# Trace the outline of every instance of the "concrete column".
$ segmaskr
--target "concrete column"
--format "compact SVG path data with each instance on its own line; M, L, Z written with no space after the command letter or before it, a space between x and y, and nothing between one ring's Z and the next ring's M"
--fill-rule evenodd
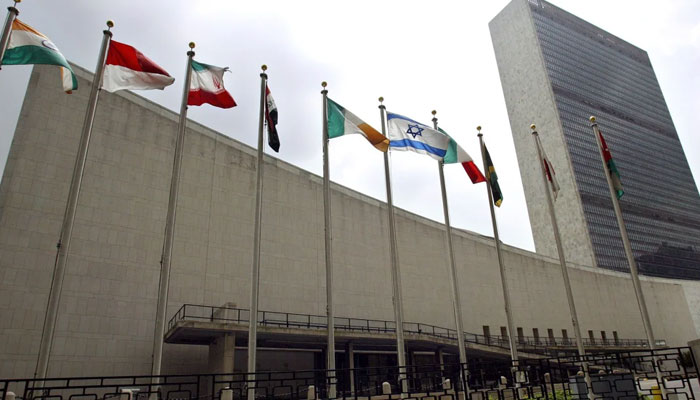
M444 351L442 347L438 347L436 354L436 359L437 361L440 365L442 371L444 372Z
M700 339L696 339L689 342L688 341L688 346L689 346L694 357L696 363L700 365Z
M208 365L210 373L233 373L234 369L235 341L235 333L227 333L223 336L219 336L209 344L209 350Z
M355 375L354 370L355 366L354 351L354 344L349 340L346 347L346 353L348 360L349 376L351 397L355 392Z

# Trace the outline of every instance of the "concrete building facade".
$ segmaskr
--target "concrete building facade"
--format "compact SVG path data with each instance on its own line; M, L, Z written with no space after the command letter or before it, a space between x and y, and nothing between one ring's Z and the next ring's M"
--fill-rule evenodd
M596 143L587 118L595 114L620 172L625 193L621 200L623 216L640 272L647 275L700 280L700 197L649 58L646 52L543 0L514 0L489 23L524 188L537 252L556 257L556 250L548 217L538 158L529 127L532 122L536 124L545 150L554 166L562 190L555 204L567 260L622 272L629 269Z
M130 92L101 93L81 192L49 368L49 376L147 374L150 368L160 260L178 115ZM36 66L32 73L0 188L0 370L0 377L30 377L34 371L58 239L92 75L76 65L81 90L67 97L60 89L55 68ZM241 308L249 307L255 185L255 150L190 120L187 127L168 306L168 319L185 304L216 306L232 303ZM264 175L260 310L319 315L325 314L322 178L266 155ZM333 249L336 316L389 321L393 319L386 203L332 184ZM454 328L449 288L444 225L397 209L397 226L406 321ZM571 328L559 267L552 257L505 246L505 257L516 325L527 335ZM645 336L628 275L592 268L583 255L569 264L582 329L631 339ZM488 326L493 334L506 325L502 293L493 239L459 229L453 232L466 332L480 333ZM643 284L657 337L672 345L684 345L699 335L700 283L644 277ZM223 334L208 347L166 343L163 373L196 373L221 368L232 363L208 360L210 350L226 349L231 337ZM274 356L264 349L258 358L260 369L309 368L314 352L286 350ZM245 348L237 349L233 369L245 369Z

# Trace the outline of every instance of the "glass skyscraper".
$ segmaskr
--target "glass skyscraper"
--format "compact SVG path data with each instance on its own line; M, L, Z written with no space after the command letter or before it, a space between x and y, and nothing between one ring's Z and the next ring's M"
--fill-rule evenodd
M647 53L636 47L547 2L540 0L514 0L491 22L490 27L520 166L537 252L552 253L550 226L543 221L542 183L532 140L524 134L530 123L536 123L558 176L562 176L562 195L568 197L555 205L565 245L567 260L618 271L629 270L604 173L588 117L595 115L620 172L625 193L620 202L635 257L641 273L654 276L700 280L700 197L668 109ZM588 251L594 255L589 259L584 255Z

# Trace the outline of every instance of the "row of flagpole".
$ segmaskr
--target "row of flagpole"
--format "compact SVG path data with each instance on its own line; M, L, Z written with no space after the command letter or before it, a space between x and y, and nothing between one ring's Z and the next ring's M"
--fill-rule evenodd
M87 108L59 240L51 287L45 317L35 376L42 379L46 377L72 232L97 104L112 34L113 23L108 21L102 42ZM163 344L180 175L185 139L187 107L190 101L194 51L194 44L190 42L174 157L162 255L153 349L152 375L159 375L161 371ZM250 317L248 342L248 373L255 373L260 262L264 140L264 125L268 126L270 137L275 123L270 118L270 99L265 65L261 74L260 112L258 138L254 247L251 274ZM335 354L332 264L332 240L330 186L328 159L329 125L329 101L325 81L323 85L323 180L327 316L328 322L327 369L335 369ZM403 326L403 311L402 290L388 151L384 150L384 162L387 197L393 302L396 327L397 361L400 366L406 366ZM556 242L563 279L579 354L585 355L572 291L556 219L552 197L558 191L552 167L543 150L534 124L531 129L539 157L549 212ZM591 117L592 127L599 149L629 264L634 288L650 349L655 348L654 338L636 266L620 209L612 172L605 161L609 154L595 119ZM503 292L511 357L517 363L518 358L510 297L493 205L498 201L492 194L500 194L494 169L479 128L478 133L486 178L486 183ZM443 171L444 159L438 159L448 252L448 264L460 362L467 362L459 288ZM8 14L0 43L0 61L8 45L13 21L19 13L15 7L8 7ZM390 137L394 128L388 127L387 111L380 96L381 135L386 139L387 132ZM418 123L413 127L409 126L407 133L412 134L414 139L423 130ZM433 110L433 129L438 130L437 119ZM254 400L254 388L248 392L249 400ZM336 388L332 385L329 390L334 393ZM414 128L421 130L416 133L410 130ZM380 147L365 134L376 147ZM401 379L402 385L406 384L405 379Z

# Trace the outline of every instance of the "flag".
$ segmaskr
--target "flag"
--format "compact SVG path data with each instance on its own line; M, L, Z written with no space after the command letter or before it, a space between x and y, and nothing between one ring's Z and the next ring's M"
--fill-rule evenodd
M443 160L443 164L461 163L463 167L473 183L485 182L485 178L472 159L466 151L461 148L454 139L451 138L445 131L438 127L438 131L449 137L449 146Z
M271 94L268 86L266 84L265 101L265 115L267 123L268 131L268 144L275 152L279 152L280 143L277 131L276 126L278 122L278 113L276 105L274 100Z
M406 117L393 113L388 112L387 115L390 146L393 150L410 151L428 155L433 158L441 161L446 154L449 144L450 138L440 132Z
M601 131L597 130L599 135L603 154L608 173L611 179L617 198L619 199L623 196L624 192L621 181L620 176L613 159L610 151L603 136Z
M542 160L547 178L550 184L550 187L555 201L557 198L560 187L557 181L555 172L552 165L549 161L542 146L540 141L538 139L537 144L540 150L542 156Z
M109 92L113 92L126 89L163 89L173 83L174 79L163 69L143 54L138 50L131 46L112 40L110 42L104 69L102 88Z
M375 129L347 110L329 98L327 98L328 138L334 138L351 134L360 134L366 138L375 148L383 152L387 152L389 145L389 140Z
M59 66L62 80L63 88L65 92L70 93L78 87L77 79L66 59L52 42L49 38L17 19L12 22L10 37L5 54L2 60L2 65L18 65L37 64L54 65Z
M223 68L196 62L192 59L192 75L190 83L190 89L188 97L188 105L200 105L207 103L219 108L231 108L236 106L234 99L226 90L223 83L223 75L228 69L227 67Z
M493 201L495 206L500 207L503 199L503 196L498 183L498 178L493 164L488 151L484 143L484 152L486 160L487 169L486 174L486 178L489 180L493 197Z

